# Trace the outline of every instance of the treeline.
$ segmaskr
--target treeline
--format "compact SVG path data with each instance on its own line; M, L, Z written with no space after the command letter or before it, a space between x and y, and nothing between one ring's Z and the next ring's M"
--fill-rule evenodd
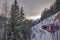
M3 36L2 40L30 40L30 38L31 30L30 30L33 25L32 21L27 19L26 18L24 12L23 7L19 8L17 1L18 0L15 0L11 7L10 16L8 23L4 28L5 29L4 34L4 38ZM5 7L5 13L7 13L6 8L8 7Z
M50 8L51 9L45 8L45 9L41 14L41 20L40 18L39 22L45 20L43 19L47 18L52 15L56 13L60 10L60 0L56 0L56 2L53 2L55 3L51 5Z

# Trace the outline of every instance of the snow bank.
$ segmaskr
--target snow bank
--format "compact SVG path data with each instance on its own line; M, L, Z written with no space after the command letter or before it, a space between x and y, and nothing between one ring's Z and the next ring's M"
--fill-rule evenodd
M42 29L42 25L48 25L54 23L54 21L56 17L58 14L58 13L55 14L47 18L38 24L31 28L32 29L31 40L52 40L52 36L51 33L50 33L47 31Z

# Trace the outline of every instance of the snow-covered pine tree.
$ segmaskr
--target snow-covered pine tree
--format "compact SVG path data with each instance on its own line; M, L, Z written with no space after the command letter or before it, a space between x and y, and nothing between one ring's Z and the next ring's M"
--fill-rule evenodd
M24 12L23 7L21 7L20 14L21 17L20 17L23 22L25 20L25 16L23 10Z
M18 17L17 25L18 27L20 38L20 40L24 40L23 36L24 37L23 31L24 33L25 28L26 30L24 23L25 19L24 10L23 12L23 7L21 7Z
M21 7L21 9L20 9L20 15L19 16L21 16L19 17L20 18L20 24L19 24L20 26L19 26L20 28L19 29L20 29L20 33L22 34L20 36L21 37L21 40L30 40L30 28L33 26L32 23L30 20L28 20L25 18L25 15L24 15L24 10L23 10L23 7ZM20 24L21 24L21 25Z
M10 25L8 36L8 39L6 40L27 40L26 36L27 36L29 28L27 28L33 26L29 24L30 25L28 25L29 21L26 21L26 19L24 13L23 8L22 6L19 12L19 6L17 5L17 1L15 0L15 1L11 8L11 15L10 22L11 20ZM26 26L27 24L28 26Z
M19 6L17 5L17 1L15 0L14 3L11 8L11 15L10 22L10 26L8 35L8 39L6 40L17 40L19 35L19 33L16 27L17 27L17 20L19 13Z
M17 23L17 27L18 25L20 28L23 23L25 19L25 16L23 11L23 7L21 7L18 17Z

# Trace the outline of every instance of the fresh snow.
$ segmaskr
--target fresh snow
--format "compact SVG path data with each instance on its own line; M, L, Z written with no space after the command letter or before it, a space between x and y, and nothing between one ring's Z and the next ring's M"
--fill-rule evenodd
M52 40L52 37L51 33L43 29L42 28L43 25L46 25L53 24L55 19L58 14L58 13L55 14L47 18L38 24L31 28L32 29L31 40Z

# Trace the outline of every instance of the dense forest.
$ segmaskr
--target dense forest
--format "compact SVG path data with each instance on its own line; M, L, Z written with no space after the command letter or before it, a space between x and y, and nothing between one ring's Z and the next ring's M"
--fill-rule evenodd
M56 2L53 2L55 3L51 5L50 8L51 9L45 8L45 9L41 14L41 19L38 21L42 21L46 18L47 18L52 15L56 13L60 10L60 0L56 0Z

